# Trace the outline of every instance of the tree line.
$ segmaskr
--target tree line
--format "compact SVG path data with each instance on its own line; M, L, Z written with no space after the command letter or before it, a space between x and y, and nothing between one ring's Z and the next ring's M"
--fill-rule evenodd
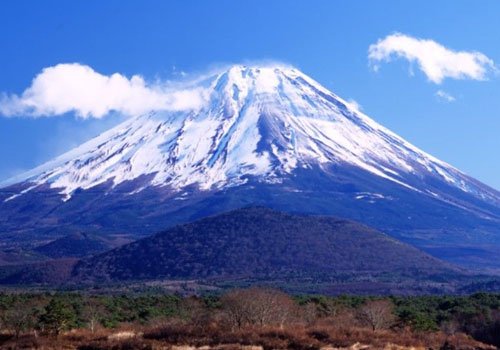
M410 334L440 334L447 338L461 333L485 343L500 346L500 294L479 293L467 296L364 297L360 296L341 296L333 297L313 295L292 296L278 290L254 287L246 289L236 289L220 294L187 297L152 293L132 295L95 295L84 293L0 293L0 321L3 334L9 334L8 342L24 336L39 337L57 337L71 330L83 329L90 334L119 328L125 324L142 329L145 338L178 340L181 333L186 337L213 332L235 334L242 331L269 328L284 331L298 325L304 329L316 329L315 333L309 330L308 336L315 338L333 337L325 329L360 329L375 333L383 331Z

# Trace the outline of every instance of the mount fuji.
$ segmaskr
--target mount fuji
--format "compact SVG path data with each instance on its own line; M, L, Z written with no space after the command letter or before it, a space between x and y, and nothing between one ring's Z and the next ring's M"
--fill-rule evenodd
M14 246L32 248L75 232L97 233L111 239L131 240L174 225L231 209L252 205L259 205L297 213L334 215L362 222L442 259L470 268L500 270L500 194L495 190L417 148L381 125L295 68L284 66L237 66L197 79L191 86L202 91L206 102L196 110L172 112L157 111L131 118L84 144L28 172L0 184L0 234L5 250Z

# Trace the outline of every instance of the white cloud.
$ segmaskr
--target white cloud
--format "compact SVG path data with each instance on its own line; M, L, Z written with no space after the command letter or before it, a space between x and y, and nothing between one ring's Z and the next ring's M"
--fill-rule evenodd
M129 78L118 73L107 76L94 71L91 67L75 63L61 64L43 69L33 80L31 86L20 95L11 95L3 94L0 98L0 114L7 116L52 116L72 112L83 118L101 118L113 111L126 115L135 115L154 110L167 110L174 111L198 109L206 99L206 91L200 88L176 87L168 83L161 83L148 84L140 75L135 75Z
M376 44L370 45L369 50L368 57L373 68L378 71L380 61L388 62L395 58L405 58L411 63L417 63L419 67L429 80L439 85L445 78L462 79L485 80L488 74L497 70L493 60L489 58L481 52L473 51L454 51L432 40L415 38L410 36L399 33L396 33L379 40Z
M350 99L346 101L349 107L353 109L358 111L362 111L362 106L355 100L351 98L352 99Z
M442 90L438 90L435 94L435 95L437 98L446 102L452 102L456 101L456 98L450 94Z

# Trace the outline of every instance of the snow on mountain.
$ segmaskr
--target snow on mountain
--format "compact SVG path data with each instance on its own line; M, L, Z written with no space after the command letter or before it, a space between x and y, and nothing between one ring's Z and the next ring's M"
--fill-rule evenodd
M21 192L8 197L3 201L11 201L43 184L47 184L69 199L77 188L88 189L111 180L114 186L149 174L148 182L131 192L139 192L149 186L165 186L178 191L189 185L197 185L201 190L218 189L245 183L251 175L263 182L279 183L284 175L292 174L296 169L335 164L349 164L411 190L439 197L422 179L434 178L480 198L499 203L499 193L476 181L449 165L425 153L355 109L351 105L296 69L284 66L244 66L238 65L198 81L196 87L206 89L207 103L199 110L187 112L153 112L130 119L82 145L41 166L1 184L2 188L16 183L25 182L31 184Z

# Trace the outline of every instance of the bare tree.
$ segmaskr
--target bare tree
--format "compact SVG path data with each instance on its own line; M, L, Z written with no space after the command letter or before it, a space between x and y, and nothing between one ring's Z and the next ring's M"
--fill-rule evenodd
M180 309L182 317L188 320L191 324L195 326L199 329L206 330L214 324L212 322L216 315L213 311L208 309L202 300L196 297L190 297L182 300L180 305Z
M313 302L309 302L307 303L301 307L300 314L300 318L304 321L306 325L312 325L318 318L318 314L317 305Z
M394 324L395 320L395 316L393 312L394 307L391 301L384 300L376 300L372 301L369 301L362 306L359 311L359 317L362 322L369 325L373 331L388 328Z
M355 328L360 326L360 321L359 316L355 310L351 308L347 307L342 307L344 308L339 308L335 315L327 318L331 324L332 324L337 328L346 330L351 328Z
M18 339L21 333L33 329L36 323L37 319L37 310L34 304L25 302L17 301L7 310L3 312L1 317L3 325L6 329L11 330L14 334L15 338Z
M270 325L275 325L283 327L286 322L291 319L297 307L291 298L287 295L279 291L271 289L253 288L243 290L241 289L234 290L224 295L221 301L224 309L234 327L240 328L246 325L257 325L261 326Z
M342 305L330 298L326 298L328 299L324 299L317 305L319 306L318 310L319 314L323 317L335 317L343 307Z
M233 329L236 328L241 329L244 325L248 323L249 318L250 302L247 291L240 289L236 289L227 293L221 298L221 302L226 315L230 324Z
M94 298L88 297L84 304L83 315L84 319L88 322L88 327L93 334L99 325L101 319L104 313L104 307L99 301Z

